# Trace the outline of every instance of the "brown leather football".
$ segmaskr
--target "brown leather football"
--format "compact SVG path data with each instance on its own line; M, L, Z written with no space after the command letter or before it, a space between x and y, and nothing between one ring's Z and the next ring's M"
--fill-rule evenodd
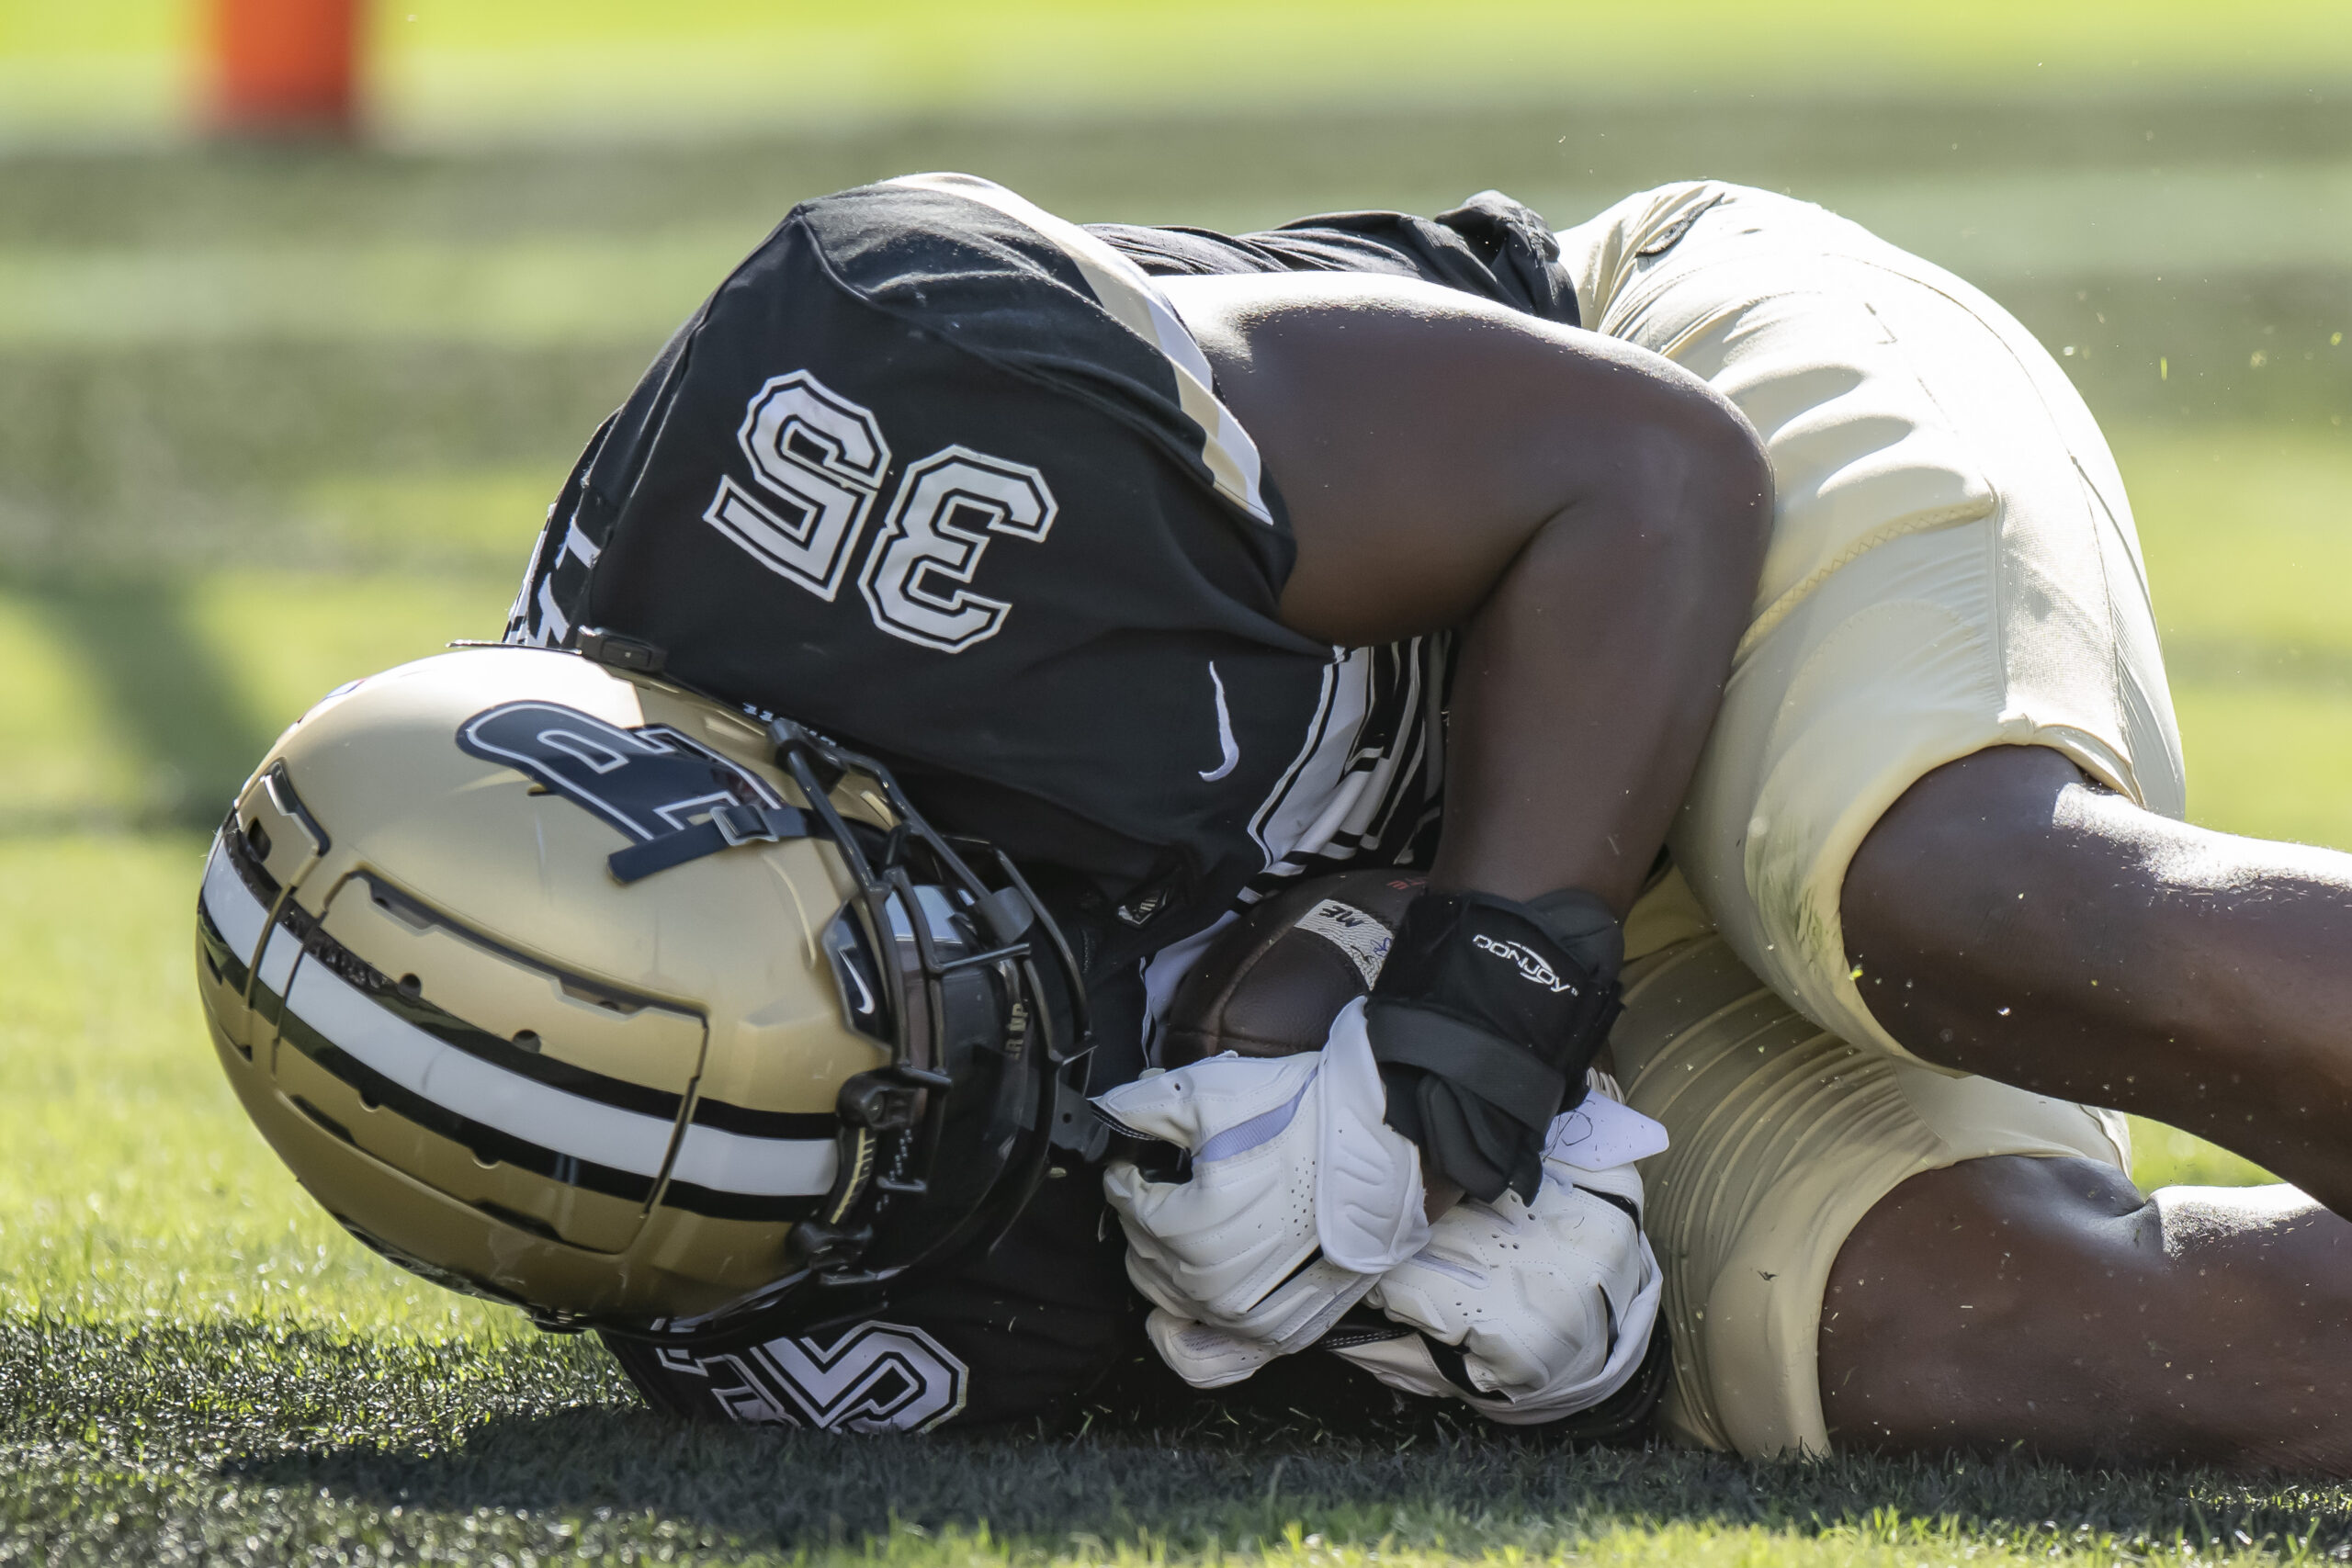
M1348 1002L1368 993L1385 958L1391 934L1408 904L1425 889L1427 878L1416 873L1393 868L1342 873L1300 883L1260 902L1220 935L1199 958L1172 999L1160 1053L1163 1065L1174 1067L1230 1050L1248 1056L1279 1056L1323 1047L1331 1021Z

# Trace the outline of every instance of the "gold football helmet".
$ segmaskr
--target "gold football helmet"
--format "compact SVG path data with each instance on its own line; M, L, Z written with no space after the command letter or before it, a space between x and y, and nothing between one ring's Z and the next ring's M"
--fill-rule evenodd
M1002 854L933 834L883 767L785 720L762 721L648 674L568 652L488 647L430 658L338 689L283 734L243 791L211 850L198 901L198 980L219 1056L249 1114L307 1189L364 1243L435 1281L525 1307L542 1325L688 1344L775 1331L838 1311L838 1292L967 1258L1001 1235L1041 1178L1057 1114L1072 1114L1083 994L1063 940Z

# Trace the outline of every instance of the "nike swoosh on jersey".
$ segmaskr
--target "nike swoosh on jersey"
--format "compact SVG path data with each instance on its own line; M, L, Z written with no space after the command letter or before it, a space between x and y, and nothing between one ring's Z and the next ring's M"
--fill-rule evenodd
M1219 741L1222 761L1213 771L1201 771L1198 775L1204 782L1216 782L1228 776L1238 763L1240 753L1233 730L1224 685L1213 660L1208 666L1214 687Z

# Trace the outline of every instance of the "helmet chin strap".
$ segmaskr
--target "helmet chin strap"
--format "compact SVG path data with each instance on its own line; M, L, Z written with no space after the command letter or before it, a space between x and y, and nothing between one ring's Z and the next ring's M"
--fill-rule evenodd
M808 838L817 829L808 814L797 807L731 804L716 807L705 820L642 842L634 843L606 857L612 877L625 886L652 874L741 844Z

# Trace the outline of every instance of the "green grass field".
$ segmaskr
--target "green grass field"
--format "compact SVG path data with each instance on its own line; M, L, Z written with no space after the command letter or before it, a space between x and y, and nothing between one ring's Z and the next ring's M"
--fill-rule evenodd
M1506 1562L1791 1565L2352 1559L2352 1490L2190 1472L2080 1475L2023 1458L1764 1465L1670 1451L1574 1453L1464 1434L1397 1445L1295 1425L919 1442L689 1431L642 1412L598 1350L431 1289L368 1258L307 1203L241 1118L209 1055L190 987L190 910L206 827L277 729L337 682L497 627L540 511L581 441L697 295L796 197L910 167L968 166L1072 216L1249 225L1324 207L1440 205L1496 184L1568 222L1637 185L1701 172L1823 198L1984 284L2057 348L2109 428L2141 519L2203 823L2352 849L2352 118L2286 75L2341 70L2352 39L2328 6L2255 11L2199 92L2179 91L2205 24L2188 7L2143 7L2146 67L2101 74L2089 22L2020 6L2004 54L1931 19L1889 33L1885 7L1815 7L1790 26L1911 60L1899 98L1777 86L1763 94L1565 93L1515 65L1492 102L1457 92L1390 113L1320 90L1305 108L1249 99L1271 68L1254 57L1210 114L1168 85L1211 55L1223 13L1023 8L1102 73L1048 100L945 78L974 14L925 6L942 28L857 117L728 114L721 140L499 138L484 83L523 56L531 16L411 0L421 19L394 84L409 152L210 151L141 135L144 108L86 120L130 146L0 157L0 1562L675 1560ZM0 3L0 130L89 125L4 89L166 74L175 12L137 0L63 11ZM580 7L582 44L514 76L541 107L680 40L635 35L631 6ZM2179 1133L2141 1127L2142 1182L2259 1179L2244 1163ZM1488 7L1544 49L1623 47L1623 18L1580 36L1557 12ZM883 34L797 11L809 59L854 60ZM1692 69L1719 81L1759 24L1692 2L1719 46ZM2041 45L2092 92L2010 92ZM1399 70L1415 35L1403 24L1366 34L1364 69ZM772 68L756 51L721 71L720 98ZM1338 13L1292 7L1274 32L1306 37ZM1175 53L1146 65L1131 56L1182 23ZM690 10L722 34L746 8Z

